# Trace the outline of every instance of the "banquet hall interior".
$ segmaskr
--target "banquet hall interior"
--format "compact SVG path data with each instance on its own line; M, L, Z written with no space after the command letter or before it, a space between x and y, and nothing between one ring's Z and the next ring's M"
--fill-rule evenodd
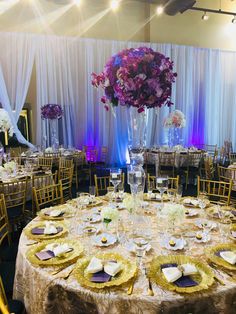
M0 313L31 314L187 314L191 313L236 314L236 40L236 0L0 0L0 293Z

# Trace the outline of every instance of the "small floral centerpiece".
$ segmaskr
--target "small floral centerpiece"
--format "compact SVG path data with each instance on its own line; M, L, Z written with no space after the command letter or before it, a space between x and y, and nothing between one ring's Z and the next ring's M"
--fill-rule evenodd
M135 48L125 49L112 57L107 63L103 71L99 74L92 73L92 84L96 87L101 86L104 90L104 95L101 100L107 110L111 107L120 105L129 107L131 106L136 107L139 113L144 111L144 107L149 108L161 107L164 105L171 106L172 104L170 99L171 93L171 86L174 81L177 74L173 72L173 63L169 58L158 52L153 51L151 48L145 47Z
M164 127L169 128L182 128L186 126L186 119L184 114L180 110L176 110L174 111L169 113L168 118L167 116L164 120Z
M173 225L179 222L184 219L185 215L185 210L183 205L176 204L172 204L169 206L165 206L162 211L162 212L167 218L169 223Z
M8 173L12 173L16 171L17 167L17 163L13 161L8 161L10 162L5 163L3 167L0 168L4 168L0 170L5 171Z
M107 228L109 224L110 223L113 221L117 221L119 216L119 212L118 211L115 207L109 206L105 207L104 207L101 212L102 219L106 226Z
M48 120L58 119L62 117L63 113L63 111L60 105L56 104L48 104L41 107L41 115L42 119L50 119Z
M12 136L13 134L13 128L9 115L7 111L1 108L0 109L0 132L8 132L9 136Z
M131 213L137 208L141 205L141 201L140 198L134 197L133 195L127 194L124 199L123 202L124 207Z

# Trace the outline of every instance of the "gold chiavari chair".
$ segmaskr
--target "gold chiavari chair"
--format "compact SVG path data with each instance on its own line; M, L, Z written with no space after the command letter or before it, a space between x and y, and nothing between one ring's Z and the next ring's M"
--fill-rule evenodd
M175 190L177 191L179 184L179 175L175 176L177 177L168 177L168 186L170 189ZM151 187L154 191L156 188L156 176L153 176L148 173L147 179L147 183L148 187Z
M86 158L86 154L83 152L77 152L79 153L74 153L73 156L74 169L73 174L73 182L77 183L76 184L76 190L78 190L79 180L79 176L84 176L89 175L90 177L90 169L87 163Z
M234 164L232 163L236 162L236 153L231 153L229 154L230 164Z
M25 310L24 306L22 302L17 300L8 300L6 294L1 276L0 277L0 313L5 314L21 314L26 313Z
M59 169L64 168L69 168L73 167L74 163L73 165L73 159L69 159L63 158L61 157L59 160Z
M201 164L203 156L203 152L201 151L195 151L191 152L191 150L188 154L188 163L186 171L186 189L189 182L189 178L190 178L194 181L199 174L200 176L201 170Z
M215 170L214 168L213 159L210 155L209 157L205 157L204 160L204 177L207 179L212 180L214 177Z
M32 188L39 189L45 186L49 186L57 183L57 170L55 173L43 174L33 174L32 179ZM36 215L36 206L34 202L34 198L33 191L32 189L32 212L28 213L31 218L35 217Z
M1 245L6 237L7 237L8 241L9 246L11 243L10 229L7 212L5 203L5 199L3 194L0 194L0 245Z
M232 179L230 182L216 181L204 179L201 179L198 175L197 182L197 188L198 196L202 194L206 195L212 203L216 203L223 204L228 206L230 204L230 200L232 187Z
M4 194L6 207L8 216L9 223L12 225L17 225L17 223L19 223L23 222L24 218L25 210L26 199L27 183L28 182L27 178L23 179L6 183L0 183L0 193Z
M61 183L62 187L63 200L64 202L67 200L72 199L72 185L73 171L73 167L69 168L62 168L58 171L60 171L59 182Z
M111 186L110 180L110 176L108 176L98 177L95 173L94 178L94 180L96 192L96 196L102 195L106 194L107 190L108 189L106 188Z
M163 174L169 175L172 177L174 177L177 170L176 165L176 153L174 152L160 152L158 155L158 173L161 175L165 175Z
M2 314L10 314L8 306L8 303L2 281L1 276L0 277L0 310Z
M219 181L230 182L230 180L233 178L231 177L230 176L230 167L229 169L226 167L224 167L219 165L217 166L218 174ZM234 171L236 170L235 168Z
M52 168L53 158L51 157L39 157L38 160L38 166L44 169L47 169L52 170Z
M33 187L33 192L35 205L36 207L36 211L40 211L42 209L46 207L53 206L58 204L62 204L63 202L62 185L60 181L58 184L55 184L38 189L37 189Z

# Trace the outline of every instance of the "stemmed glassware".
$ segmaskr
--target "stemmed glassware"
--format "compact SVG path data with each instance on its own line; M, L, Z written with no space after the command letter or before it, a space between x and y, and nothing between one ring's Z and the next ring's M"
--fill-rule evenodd
M168 177L157 177L156 180L156 189L160 192L161 196L161 197L162 207L163 205L163 197L164 191L165 193L168 189Z
M91 202L93 203L95 199L96 191L95 186L89 186L89 190L90 198Z
M143 267L142 262L145 251L150 243L151 237L150 233L141 228L138 230L134 231L134 232L132 236L132 240L135 246L136 255L138 259L138 266L140 267L141 271Z
M121 169L113 168L114 169L110 169L110 182L113 184L114 188L114 192L117 193L117 188L120 183L121 183L121 179L122 173Z

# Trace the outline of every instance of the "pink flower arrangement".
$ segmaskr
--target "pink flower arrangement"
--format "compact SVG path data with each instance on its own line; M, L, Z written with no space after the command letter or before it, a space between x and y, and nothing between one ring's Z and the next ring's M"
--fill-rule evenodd
M54 104L48 104L41 107L41 115L42 119L51 119L49 120L57 119L61 118L63 114L63 111L60 105Z
M181 128L185 127L186 123L185 115L180 110L176 110L174 111L169 113L168 117L165 118L163 123L164 127L169 128L174 128L172 127Z
M137 108L138 112L144 111L144 107L149 108L161 107L164 105L170 106L173 104L170 99L171 93L171 86L175 79L177 74L173 72L173 62L162 54L154 51L150 48L145 47L126 49L111 57L105 66L103 71L99 74L92 73L92 85L96 87L101 86L104 90L104 94L100 101L105 104L105 108L108 110L109 106L118 106L118 104L125 106L132 106Z

